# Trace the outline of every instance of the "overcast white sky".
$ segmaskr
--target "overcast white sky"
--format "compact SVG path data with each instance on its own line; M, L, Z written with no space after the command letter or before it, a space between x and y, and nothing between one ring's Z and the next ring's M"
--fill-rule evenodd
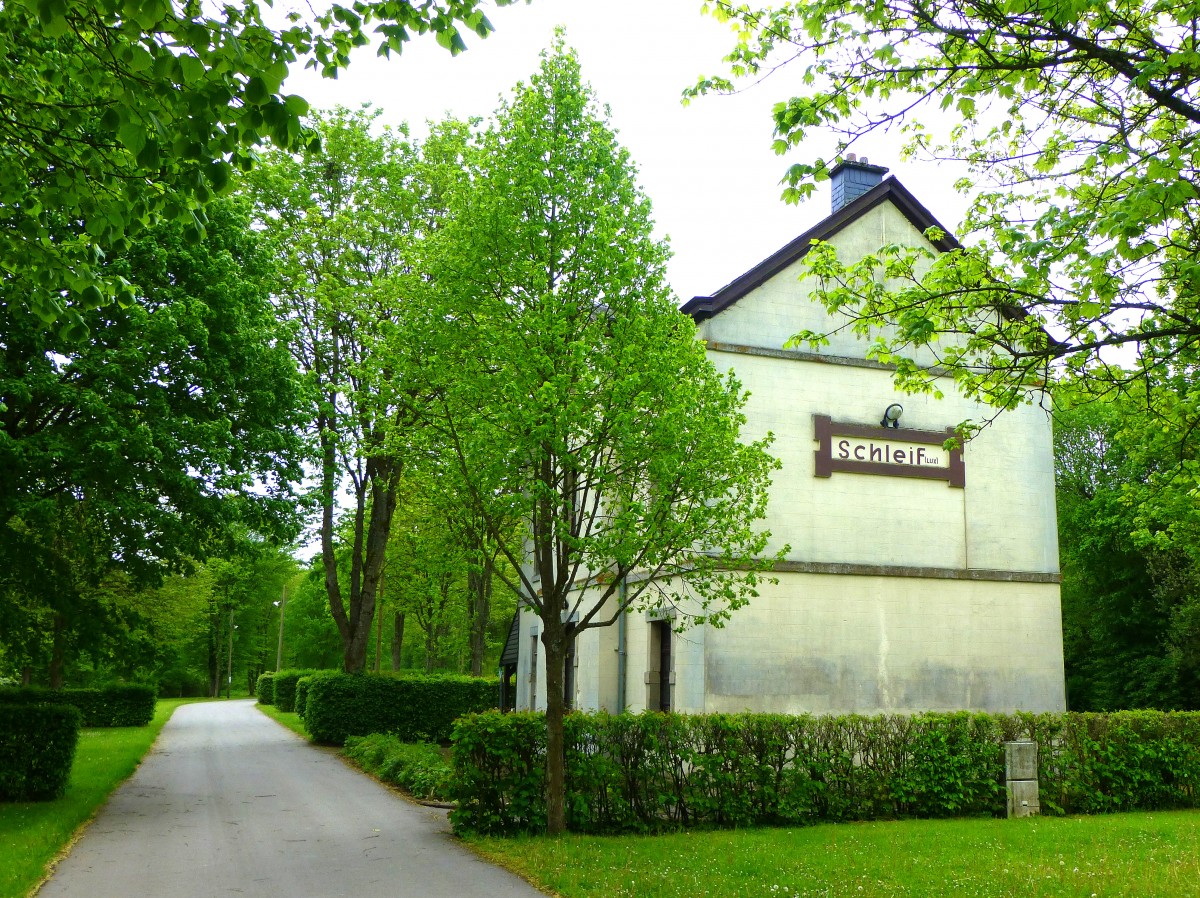
M668 273L680 300L712 293L829 214L827 188L801 206L786 206L779 198L779 181L789 162L832 152L832 140L811 146L791 160L772 153L771 106L790 95L801 74L799 66L782 69L764 83L729 97L707 97L682 108L679 94L701 74L725 74L721 58L733 44L728 28L701 14L699 0L538 0L486 11L497 31L484 41L466 34L470 50L454 58L428 37L414 39L400 57L377 59L373 48L361 50L336 82L308 72L292 74L284 90L302 95L315 106L375 104L392 124L407 120L418 135L428 119L491 115L499 97L537 68L539 52L550 44L555 26L562 24L599 101L611 107L611 121L639 169L641 187L652 201L659 235L669 237L675 256ZM874 163L888 166L950 231L958 227L964 202L951 191L947 174L928 164L900 164L896 145L884 137L859 151Z

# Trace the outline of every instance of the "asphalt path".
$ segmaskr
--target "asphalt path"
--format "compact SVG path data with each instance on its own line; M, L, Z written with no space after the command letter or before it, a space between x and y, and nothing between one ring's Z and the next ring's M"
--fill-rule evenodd
M345 765L333 752L315 747L257 711L252 700L190 704L178 708L138 770L112 797L42 889L37 898L216 898L230 895L299 898L404 898L544 898L543 894L509 872L480 860L451 837L445 812L412 803Z

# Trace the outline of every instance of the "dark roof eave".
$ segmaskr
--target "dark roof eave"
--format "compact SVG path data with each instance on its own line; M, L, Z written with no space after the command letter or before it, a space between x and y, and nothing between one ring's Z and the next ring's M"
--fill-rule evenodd
M890 177L828 217L734 280L711 296L695 296L680 308L698 324L718 314L804 256L815 241L827 240L839 231L889 199L922 234L931 227L939 228L945 236L933 244L939 251L948 252L961 246L949 230L939 223L927 209L894 177Z
M519 606L514 614L499 661L500 665L518 664L519 650L519 627L520 611Z

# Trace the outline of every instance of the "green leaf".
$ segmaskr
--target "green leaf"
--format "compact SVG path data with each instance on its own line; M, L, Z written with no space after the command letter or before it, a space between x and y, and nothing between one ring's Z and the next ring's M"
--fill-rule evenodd
M254 76L249 79L245 87L244 96L246 102L252 105L259 106L267 103L271 98L273 92L269 89L265 80L259 76Z
M273 94L277 93L288 74L288 64L282 60L278 60L262 73L262 78L265 88L269 93Z
M140 151L137 152L137 161L139 166L144 169L153 170L159 168L162 164L162 159L159 146L157 140L147 140L144 144Z
M220 193L226 190L230 183L232 174L232 167L226 162L222 160L215 160L208 165L206 171L206 175L215 192Z
M129 121L121 122L118 132L118 138L128 149L136 155L140 153L146 144L146 132L141 122Z
M185 84L196 85L202 83L204 80L206 72L205 67L202 61L196 57L188 54L184 54L179 57L179 63Z
M284 106L290 114L301 117L306 116L309 112L309 104L303 97L296 95L289 95L284 98Z

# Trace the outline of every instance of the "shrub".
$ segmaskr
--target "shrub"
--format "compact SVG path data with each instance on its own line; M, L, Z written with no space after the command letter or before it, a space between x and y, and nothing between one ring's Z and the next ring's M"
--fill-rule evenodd
M274 679L275 673L261 673L256 682L256 694L258 704L273 705L275 701Z
M395 784L419 799L444 801L450 798L451 768L439 747L430 743L404 743L396 736L380 734L358 737L352 736L346 740L344 754L365 771L388 783Z
M37 687L0 688L0 704L47 704L66 705L77 708L81 714L81 726L89 727L145 726L153 718L156 702L156 692L154 687L143 685L115 685L100 688L51 690Z
M276 673L273 680L274 696L274 704L279 711L291 712L295 710L295 691L297 681L303 677L322 672L314 669L288 669Z
M1105 714L1062 714L1042 787L1056 809L1064 813L1101 813L1115 811L1180 809L1200 807L1200 713L1140 711L1130 711Z
M304 676L297 680L295 690L294 710L301 720L305 720L309 687L313 680L319 677L332 676L339 676L339 672L328 671Z
M456 722L452 737L451 765L454 772L451 797L458 804L449 816L455 829L488 833L540 831L545 825L545 751L546 731L544 715L540 713L490 711L461 718ZM578 812L578 793L568 790L567 811L574 818ZM572 726L580 714L566 716L565 725Z
M1004 742L1024 737L1038 741L1041 806L1052 813L1200 808L1200 713L1123 712L1109 715L1051 714L986 715L962 712L945 714L822 717L777 715L569 714L564 722L568 828L584 832L654 831L699 825L725 827L907 817L939 817L1005 813ZM544 780L545 724L542 714L483 713L458 720L453 738L454 797L459 805L450 818L457 829L491 833L541 830L545 821Z
M498 695L498 682L494 679L459 676L403 676L328 674L311 680L307 687L305 726L316 742L340 745L349 737L381 733L397 735L403 742L444 741L449 739L453 721L462 714L495 708Z
M73 706L29 703L0 704L0 801L48 800L60 797L65 791L78 741L81 716L80 711Z
M157 695L161 698L206 697L210 695L210 685L204 676L197 671L188 667L181 662L178 662L170 668L158 674L155 684Z

